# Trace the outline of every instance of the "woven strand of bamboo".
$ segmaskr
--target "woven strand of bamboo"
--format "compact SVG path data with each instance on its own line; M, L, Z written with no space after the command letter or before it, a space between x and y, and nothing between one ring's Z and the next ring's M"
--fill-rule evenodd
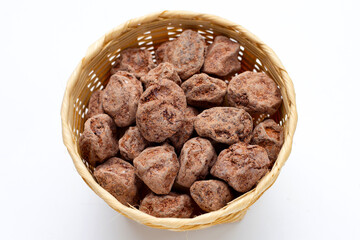
M297 122L297 115L294 86L287 72L273 50L242 26L217 16L185 11L163 11L130 20L111 30L89 47L85 56L76 67L69 79L66 87L61 110L63 140L78 172L88 186L112 208L123 215L140 223L151 227L178 231L182 231L206 228L213 225L238 221L242 219L248 209L276 180L291 151L293 137ZM93 170L79 155L78 139L83 129L86 107L92 92L105 86L109 78L111 66L120 55L122 49L130 47L138 47L151 50L153 55L157 46L164 42L175 39L185 29L192 29L198 31L204 38L207 44L210 44L216 35L224 35L241 44L239 55L242 67L239 73L247 70L254 71L262 71L269 75L279 86L283 99L283 103L278 113L271 117L284 127L284 143L277 160L270 172L261 179L255 188L235 199L219 210L192 218L183 219L173 218L157 218L144 213L131 206L125 206L119 202L96 182L92 174ZM271 116L258 116L257 122Z

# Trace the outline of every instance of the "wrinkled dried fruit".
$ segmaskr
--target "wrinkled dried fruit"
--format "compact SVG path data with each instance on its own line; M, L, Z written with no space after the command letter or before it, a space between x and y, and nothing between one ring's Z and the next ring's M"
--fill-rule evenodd
M169 139L174 147L176 148L174 149L180 150L186 141L189 139L193 132L194 128L194 124L195 116L199 114L197 110L195 108L191 107L187 107L185 110L183 126L172 136Z
M227 184L221 181L217 180L203 180L201 181L197 181L191 186L190 191L191 196L198 206L203 210L207 212L215 211L225 206L228 202L232 200L232 195L230 189Z
M151 190L157 194L168 194L171 190L173 184L177 175L179 168L179 163L175 152L173 147L167 144L155 147L150 147L141 152L140 155L133 160L133 163L136 170L136 173L139 177Z
M200 137L196 137L187 141L184 145L181 151L180 158L180 167L178 175L176 179L176 183L184 187L188 188L196 181L205 178L209 172L209 168L213 165L216 160L217 155L214 148L211 144L209 140Z
M139 210L153 216L163 218L167 217L178 218L187 218L191 217L194 210L194 204L192 200L189 195L185 194L179 194L171 192L171 193L167 195L163 195L159 196L152 193L148 195L142 200L140 205Z
M227 100L229 105L235 107L243 109L252 114L268 114L272 115L277 111L281 104L282 100L280 91L275 82L269 77L264 73L258 73L247 71L232 78L228 86L227 95Z
M181 80L174 67L171 63L165 62L160 64L156 67L149 71L145 76L141 77L141 82L144 84L145 88L146 88L159 82L160 80L165 79L172 81L179 85L181 85Z
M173 64L181 79L185 80L194 74L199 72L204 62L204 58L205 50L206 45L204 40L201 35L194 31L190 30L185 30L176 40L162 44L156 51L156 58L159 63L168 62Z
M152 103L138 109L137 116L137 125L144 138L151 142L157 142L159 143L164 141L168 138L172 136L182 127L184 119L184 112L176 108L172 105L165 102L155 103L157 102L152 102Z
M207 48L207 52L206 54L203 68L203 72L210 74L213 74L219 76L225 76L235 72L239 71L241 67L241 64L238 58L239 51L241 46L237 43L232 41L228 38L224 36L217 36L212 44Z
M283 144L284 139L283 132L283 128L277 124L274 120L270 119L267 119L259 124L254 128L253 135L251 142L252 144L261 146L262 147L267 151L269 158L272 162L272 163L275 162Z
M203 74L196 74L191 77L180 86L184 91L186 96L187 102L190 105L199 107L204 108L212 107L221 105L223 101L226 94L227 85L224 81L216 78L211 77L206 74L202 73Z
M140 200L139 195L140 189L142 184L139 178L136 176L134 167L129 163L119 158L113 157L97 167L94 172L94 175L99 184L119 201L125 205L129 204L134 206L138 205Z
M111 70L111 74L114 74L119 71L125 71L129 72L133 74L138 78L140 78L148 73L151 69L155 67L151 54L148 50L142 50L138 48L129 48L122 51L121 50L120 58L116 60L115 64Z
M130 127L120 139L119 142L119 146L120 154L127 160L132 160L136 157L147 147L149 143L148 142L141 134L138 128L136 126L134 127Z
M232 144L241 141L250 141L249 136L252 130L253 126L252 118L247 112L242 109L235 108L231 107L216 107L205 110L197 116L194 123L194 127L199 136L212 138L215 141L228 144Z
M100 90L96 90L98 91L94 91L91 96L88 105L88 111L85 117L86 120L93 116L97 115L98 114L103 114L104 112L102 103L101 98L102 91Z
M121 127L125 127L131 125L135 120L138 103L143 90L141 83L134 75L123 71L119 71L110 77L109 82L106 87L103 91L102 98L103 108L105 112L111 116L114 120L117 126Z
M268 171L271 162L268 157L267 153L265 149L257 145L249 145L245 143L240 142L230 146L229 148L222 151L219 155L214 165L211 169L210 173L214 176L219 178L225 181L238 192L246 192L250 190Z
M164 101L165 101L174 106L175 108L183 110L187 107L186 98L184 93L182 89L178 85L173 82L165 79L160 81L155 85L153 85L147 88L141 96L139 103L139 107L143 106L148 103L150 103L157 100Z
M176 133L183 126L184 118L184 113L187 106L186 102L186 98L181 88L173 82L168 80L162 80L159 84L153 85L146 89L146 91L142 94L136 116L136 122L139 129L144 138L151 142L162 142Z
M84 130L79 140L79 144L81 156L91 165L94 166L105 161L108 158L112 157L116 155L119 149L118 148L116 137L116 126L114 122L108 115L104 114L98 114L88 119L85 123Z

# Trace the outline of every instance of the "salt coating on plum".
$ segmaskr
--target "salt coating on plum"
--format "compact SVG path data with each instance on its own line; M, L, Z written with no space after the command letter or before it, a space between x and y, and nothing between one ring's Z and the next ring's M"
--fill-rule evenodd
M204 39L197 32L190 30L185 30L176 40L162 44L156 51L156 58L159 63L166 62L173 64L181 79L186 80L195 73L199 72L204 62L205 49L206 45Z
M250 141L250 136L253 126L253 122L251 116L247 112L242 109L235 108L229 107L215 107L203 111L202 113L197 116L194 123L194 127L199 136L212 138L214 140L218 142L229 144L233 144L240 141Z
M267 152L270 160L273 162L276 160L278 155L280 151L284 140L283 131L282 127L278 125L275 121L271 119L267 119L256 126L253 132L252 137L251 144L255 144L264 147Z
M204 179L209 173L209 168L213 165L216 160L217 155L214 148L208 139L200 138L200 137L196 137L187 141L184 145L181 151L180 158L180 167L176 182L178 185L189 188L196 180Z
M94 91L90 98L88 106L88 111L85 117L86 120L95 115L104 113L101 96L102 95L102 91L100 90L96 90L98 91Z
M211 174L214 176L224 180L225 181L238 192L245 192L250 190L269 170L270 161L268 157L267 153L265 149L259 146L255 145L249 145L245 143L240 142L230 146L229 148L222 151L219 155L216 162L211 169Z
M188 106L185 110L184 117L183 126L173 135L169 138L172 144L175 148L175 149L180 150L184 144L190 137L193 133L194 127L194 121L199 112L195 108L191 107Z
M119 158L113 157L108 160L104 163L95 168L94 175L101 186L105 189L124 205L130 204L131 205L138 205L140 198L139 193L142 183L136 175L134 167L129 163Z
M136 126L134 127L129 127L129 128L119 140L119 146L120 154L127 160L132 160L140 154L149 144L147 140L142 136L138 128Z
M136 116L136 123L143 137L150 142L162 142L176 133L183 126L185 119L185 110L187 106L185 94L179 86L173 82L168 80L163 80L157 84L150 86L141 96Z
M264 73L260 73L247 71L232 78L228 86L227 94L227 98L229 105L234 107L241 108L252 114L268 114L272 115L277 111L281 104L282 100L280 91L275 82L269 77Z
M125 71L129 72L133 74L138 78L140 78L146 75L151 69L155 67L155 65L152 59L151 53L148 50L144 49L144 50L137 48L129 48L122 51L121 52L120 58L115 61L115 65L112 67L111 72L113 74L119 71Z
M155 147L150 147L146 149L137 156L133 161L134 166L136 170L136 173L143 181L154 193L159 194L168 194L171 190L173 184L178 173L179 167L179 163L175 152L173 147L167 144Z
M217 36L212 44L207 48L207 52L205 58L203 69L203 71L209 74L213 74L219 76L225 76L232 73L239 71L241 67L241 63L238 59L238 56L240 48L240 44L232 41L228 38L224 36Z
M140 205L139 210L151 215L162 218L167 217L184 218L188 218L192 216L194 209L194 205L192 200L189 195L185 194L179 194L170 192L168 195L156 195L152 193L148 194L142 201Z
M164 79L173 81L174 82L179 85L181 85L181 80L177 72L172 64L167 62L165 62L160 64L156 67L149 71L145 76L141 77L141 81L147 89L150 86L155 84Z
M191 196L201 209L207 212L215 211L225 206L228 202L232 200L232 196L231 191L228 185L222 181L216 180L204 180L200 181L197 181L191 186L190 191Z
M79 146L81 155L90 165L95 166L100 163L104 162L107 159L116 155L119 150L117 145L116 134L116 126L112 118L105 114L98 114L88 119L85 123L84 130L79 140Z
M196 74L184 82L181 86L185 93L188 104L194 106L204 108L217 106L221 105L224 99L226 93L227 85L223 80L211 77L206 74L202 73L203 74Z
M141 83L133 74L123 71L119 71L111 76L109 82L103 91L102 96L102 102L104 111L113 118L115 122L118 127L125 127L131 125L135 121L137 108L140 97L143 92L143 89Z

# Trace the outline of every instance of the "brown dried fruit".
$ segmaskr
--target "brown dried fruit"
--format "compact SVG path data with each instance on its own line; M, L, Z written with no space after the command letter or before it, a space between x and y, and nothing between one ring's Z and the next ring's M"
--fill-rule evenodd
M199 136L212 138L215 141L228 144L232 144L241 141L246 141L250 140L249 137L253 127L252 117L245 111L241 109L230 107L215 107L203 111L202 113L197 116L194 122L194 127Z
M241 108L247 111L252 114L268 114L272 115L277 111L281 104L282 100L280 91L275 82L269 77L264 73L257 73L248 71L243 73L232 78L228 86L227 95L227 100L230 106Z
M156 58L159 63L164 62L168 62L173 64L181 79L185 80L194 74L199 72L204 62L204 58L205 50L206 45L204 40L201 35L194 31L190 30L186 30L174 41L164 43L157 49L155 54Z
M140 78L148 73L151 69L155 67L151 54L148 50L142 50L138 48L130 48L123 50L120 54L120 58L116 60L115 64L112 68L111 70L111 74L114 74L119 71L125 71L129 72L133 74L138 78Z
M168 194L171 190L173 184L177 175L179 168L179 163L175 152L173 147L167 144L164 145L153 147L146 148L141 154L132 161L136 170L136 173L151 190L157 194Z
M192 200L189 195L185 194L179 194L171 192L167 195L158 196L152 193L148 195L142 200L140 205L139 210L153 216L163 218L167 217L176 218L187 218L191 217L194 210L194 204Z
M211 77L204 73L200 74L196 74L191 77L180 86L184 90L188 104L190 105L204 108L217 106L221 105L223 101L226 94L227 85L224 81L216 78Z
M138 103L143 90L141 83L134 75L123 71L119 71L110 77L109 82L106 87L103 91L102 98L103 108L105 112L111 116L114 120L117 126L121 127L125 127L131 125L135 120Z
M194 128L194 123L195 117L200 113L195 108L191 107L187 107L185 110L183 126L172 136L169 139L174 147L176 148L174 149L180 150L186 141L189 139L193 132Z
M229 148L222 151L219 155L214 165L211 169L210 173L214 176L219 178L225 181L238 192L246 192L250 190L268 171L271 162L268 157L267 153L265 149L257 145L249 145L245 143L240 142L230 146Z
M173 82L168 80L162 80L157 84L151 86L142 94L136 116L136 122L139 129L144 138L151 142L162 142L173 135L182 127L184 120L184 114L186 107L186 98L181 88Z
M104 112L102 103L101 98L102 91L100 90L96 90L98 91L94 91L91 96L88 105L88 111L85 117L86 120L93 116L97 115L98 114L103 114Z
M164 56L167 54L168 50L168 49L172 47L173 43L169 41L162 43L155 52L155 57L157 61L158 64L160 64L164 62L168 62L171 63L168 61L164 61L165 58L167 58L167 56ZM173 65L172 62L171 64Z
M116 155L119 149L118 148L116 137L116 126L114 122L108 115L104 114L98 114L88 119L85 123L84 130L79 140L79 144L81 156L91 165L94 166L105 161L108 158L112 157Z
M158 100L163 101L163 100L174 106L175 108L183 110L187 107L186 98L184 92L181 88L180 86L169 80L164 79L160 81L155 85L153 85L147 88L141 96L139 103L139 108L150 102Z
M133 166L129 163L119 158L113 157L97 167L94 172L94 176L100 185L111 194L120 202L125 205L129 204L134 206L138 205L140 200L139 195L140 189L142 184L140 180L135 174L135 170Z
M127 160L132 160L136 157L147 147L149 143L148 142L141 134L138 128L136 126L134 127L130 127L120 139L119 142L119 149L122 156Z
M196 137L187 141L184 145L181 151L180 158L180 167L178 175L176 179L176 183L184 187L188 188L196 181L205 178L209 172L209 168L213 165L216 160L217 156L215 150L208 139Z
M283 128L277 124L274 120L270 119L267 119L256 126L253 132L253 136L251 142L252 144L261 146L262 147L267 151L269 158L272 162L272 163L275 162L283 144L284 139L283 132Z
M149 71L145 76L141 77L141 81L144 85L146 89L147 88L152 85L158 83L161 79L165 79L170 80L174 82L179 85L181 85L181 80L174 67L171 63L165 62L160 64L156 67Z
M138 109L137 114L136 122L139 129L144 138L151 142L157 142L159 143L164 141L168 138L172 136L182 127L184 119L184 112L176 108L172 105L165 102L153 102Z
M235 72L239 71L241 67L241 64L238 58L239 51L241 46L237 43L232 41L228 38L224 36L217 36L212 44L207 48L207 52L205 58L203 69L203 71L209 74L213 74L219 76L225 76Z
M217 180L204 180L202 181L197 181L191 186L190 191L191 196L193 199L201 209L207 212L215 211L225 206L228 202L232 200L232 195L230 189L227 184L221 181Z

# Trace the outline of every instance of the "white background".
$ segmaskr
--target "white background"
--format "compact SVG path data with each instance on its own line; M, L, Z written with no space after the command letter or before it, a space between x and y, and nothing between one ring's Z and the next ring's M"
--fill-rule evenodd
M0 1L0 110L1 187L0 194L0 239L225 239L360 239L360 153L359 106L360 90L359 63L360 49L359 16L360 4L357 0L327 1L225 1L153 1L63 1ZM243 221L237 223L221 225L204 230L179 233L145 227L116 213L85 184L77 173L70 157L62 142L60 112L62 99L68 77L85 53L88 46L112 28L129 19L165 9L189 10L219 15L240 24L258 36L278 54L293 80L297 96L299 119L292 152L277 181L249 211Z

